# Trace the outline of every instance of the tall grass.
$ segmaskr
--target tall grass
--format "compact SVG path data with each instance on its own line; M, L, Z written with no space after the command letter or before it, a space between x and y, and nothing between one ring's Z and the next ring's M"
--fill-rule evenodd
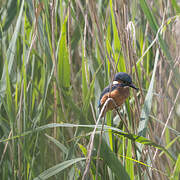
M175 0L169 1L160 0L156 1L145 0L121 1L117 0L103 1L83 1L79 0L73 1L56 0L46 1L13 1L0 1L0 126L0 179L81 179L85 177L91 179L179 179L180 169L180 128L178 123L180 112L179 43L180 45L179 32L180 22L179 18L180 6ZM119 108L119 114L115 111L106 113L106 120L102 120L97 125L97 121L99 116L98 105L99 96L104 87L111 83L115 73L121 71L131 74L133 81L139 88L139 92L131 91L131 95L123 106ZM127 128L122 125L122 121L126 124ZM92 136L93 129L95 134Z

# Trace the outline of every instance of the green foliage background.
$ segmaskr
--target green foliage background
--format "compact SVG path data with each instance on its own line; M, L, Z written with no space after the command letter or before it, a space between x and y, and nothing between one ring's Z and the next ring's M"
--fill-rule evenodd
M88 179L179 179L180 167L180 127L178 123L180 116L180 78L179 73L180 63L180 21L179 17L180 7L177 0L160 0L156 1L146 0L100 0L94 1L72 0L0 0L0 155L0 179L82 179L85 168L90 134L94 129L98 116L98 99L103 88L112 82L114 74L121 71L131 74L133 81L140 89L138 93L132 90L129 98L120 110L121 117L126 123L128 127L128 133L121 125L120 117L113 112L107 113L102 138L99 134L102 128L101 122L98 126L93 149ZM101 149L98 148L101 141ZM98 168L96 160L99 164Z

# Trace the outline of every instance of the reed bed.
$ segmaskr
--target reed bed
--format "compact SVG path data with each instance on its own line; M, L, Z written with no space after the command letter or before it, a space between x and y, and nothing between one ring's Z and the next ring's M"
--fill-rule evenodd
M179 16L180 10L180 3L175 0L159 0L155 1L147 0L100 0L94 1L72 0L52 0L48 1L24 0L0 0L0 155L0 179L96 179L100 180L129 179L178 180L180 172L180 126L179 122L180 116L180 20ZM140 89L137 93L133 90L123 106L116 111L108 112L105 119L99 119L98 102L100 94L104 87L111 83L116 72L126 72L131 75L134 83ZM126 123L126 127L121 124Z

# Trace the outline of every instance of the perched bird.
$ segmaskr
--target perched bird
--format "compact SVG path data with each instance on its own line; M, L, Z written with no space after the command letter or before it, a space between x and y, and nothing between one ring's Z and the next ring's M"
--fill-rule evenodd
M108 98L111 98L115 101L109 101L109 102L102 115L103 117L105 113L106 112L110 110L114 110L113 109L118 107L122 105L129 96L129 87L133 88L137 90L138 90L132 82L131 76L126 73L122 72L120 72L116 74L113 80L113 81L112 85L110 85L104 89L100 96L99 103L99 107L98 105L100 112L104 104Z

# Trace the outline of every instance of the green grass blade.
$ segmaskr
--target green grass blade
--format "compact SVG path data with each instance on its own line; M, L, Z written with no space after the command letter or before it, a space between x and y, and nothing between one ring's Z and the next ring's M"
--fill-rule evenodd
M112 171L115 175L117 179L128 180L130 180L129 176L125 169L119 160L116 156L115 154L106 143L104 139L102 137L102 142L100 152L100 159L101 157L104 161ZM99 136L96 136L95 139L95 146L98 150L99 142Z
M16 47L16 43L18 36L19 30L20 32L20 27L22 19L24 4L24 0L22 0L21 5L20 11L17 21L14 32L9 45L7 53L6 58L8 61L8 71L10 76L11 74L12 68L14 63L14 59ZM6 68L3 68L2 79L1 77L0 91L4 91L6 88L6 87L2 85L6 85L2 82L4 81L5 83L6 72Z
M69 153L68 152L68 149L64 146L65 145L61 143L57 140L51 136L50 136L47 134L44 135L52 142L65 154Z
M158 29L158 25L154 16L147 4L146 0L141 0L139 1L142 9L145 14L152 29L155 34L157 33Z
M3 26L3 30L4 32L7 31L11 24L14 19L15 19L17 11L17 1L15 1L11 0L10 5L8 7L7 12L7 16L5 18L5 24ZM1 32L0 34L0 39L1 37Z
M155 143L152 141L144 137L135 135L133 134L121 132L122 131L112 128L115 130L114 133L114 134L128 138L130 140L134 141L138 143L140 143L140 145L138 145L139 151L138 151L139 153L141 149L139 147L146 145L154 147L162 151L173 161L175 161L174 157L169 153L167 149L162 146L161 146L156 143Z
M120 56L120 52L121 48L120 39L119 40L118 30L116 24L115 18L113 10L113 1L111 0L110 0L109 4L110 2L111 17L112 21L113 33L114 49L114 57L116 64L118 63L118 65L117 67L119 72L126 72L126 68L124 60L124 58L121 58L120 61L119 58ZM119 61L119 62L117 61L119 60Z
M89 82L88 74L89 74L88 70L87 61L85 57L84 56L84 52L85 50L83 46L82 49L82 99L85 105L85 100L87 96L88 92L88 80Z
M173 174L171 178L169 179L172 180L179 180L180 176L180 154L179 154L175 165Z
M87 113L89 108L90 102L93 96L94 86L95 81L96 73L95 73L91 83L88 91L84 101L83 108L83 112L86 114Z
M67 38L66 40L67 32L66 28L67 24L67 20L68 16L66 16L66 17L63 24L61 32L61 36L59 48L59 52L58 57L59 55L58 68L58 73L59 83L61 86L62 87L66 88L70 87L70 69L69 58L67 44Z
M178 14L179 12L180 14L180 6L178 5L176 0L171 0L172 5Z
M6 66L6 96L7 100L6 98L7 108L6 107L7 115L8 115L10 122L12 128L13 126L13 124L15 120L14 105L12 97L11 87L10 83L10 79L8 71L8 67L7 60L5 64Z
M159 27L157 23L156 19L148 6L145 0L140 0L140 4L143 11L147 18L151 28L154 33L155 36L158 31ZM163 40L161 35L158 36L159 38L160 45L164 53L170 62L172 61L172 58L170 54L169 49L165 41L166 40Z
M134 177L134 165L132 160L130 159L126 159L126 169L129 175L130 179L133 179ZM128 140L127 152L126 156L132 158L132 145L130 140Z
M157 68L157 64L159 57L159 50L157 50L155 60L153 72L150 83L147 94L145 98L144 104L142 110L140 117L139 128L138 126L138 131L137 131L139 136L141 136L145 137L146 135L147 126L148 122L151 109L152 105L153 92L155 77L156 70ZM138 148L140 148L140 152L142 151L142 147L142 146Z
M144 137L135 135L130 133L123 132L122 130L112 127L106 126L105 124L104 129L105 131L109 131L116 135L124 137L129 139L130 140L137 142L143 145L146 145L151 146L157 148L162 151L164 151L174 162L174 159L170 153L162 146L157 144L150 140ZM83 128L93 128L96 126L94 125L84 125L74 124L62 123L64 124L56 123L50 123L52 124L47 124L36 128L32 130L24 132L24 133L14 136L10 138L2 139L1 138L0 143L15 139L29 135L33 133L38 132L51 128L65 127L72 128L76 127ZM100 130L103 128L101 127L103 126L99 125L96 127Z
M33 179L36 180L42 179L44 180L49 178L61 172L65 169L69 167L78 162L85 160L87 158L75 158L77 159L73 159L65 161L54 166L46 170L39 175L35 178Z
M112 117L112 113L111 112L107 112L106 115L107 126L113 126L113 125L112 122L113 124ZM112 131L109 131L108 134L109 145L111 150L113 151L114 147L113 149L113 138L114 140L113 136Z

